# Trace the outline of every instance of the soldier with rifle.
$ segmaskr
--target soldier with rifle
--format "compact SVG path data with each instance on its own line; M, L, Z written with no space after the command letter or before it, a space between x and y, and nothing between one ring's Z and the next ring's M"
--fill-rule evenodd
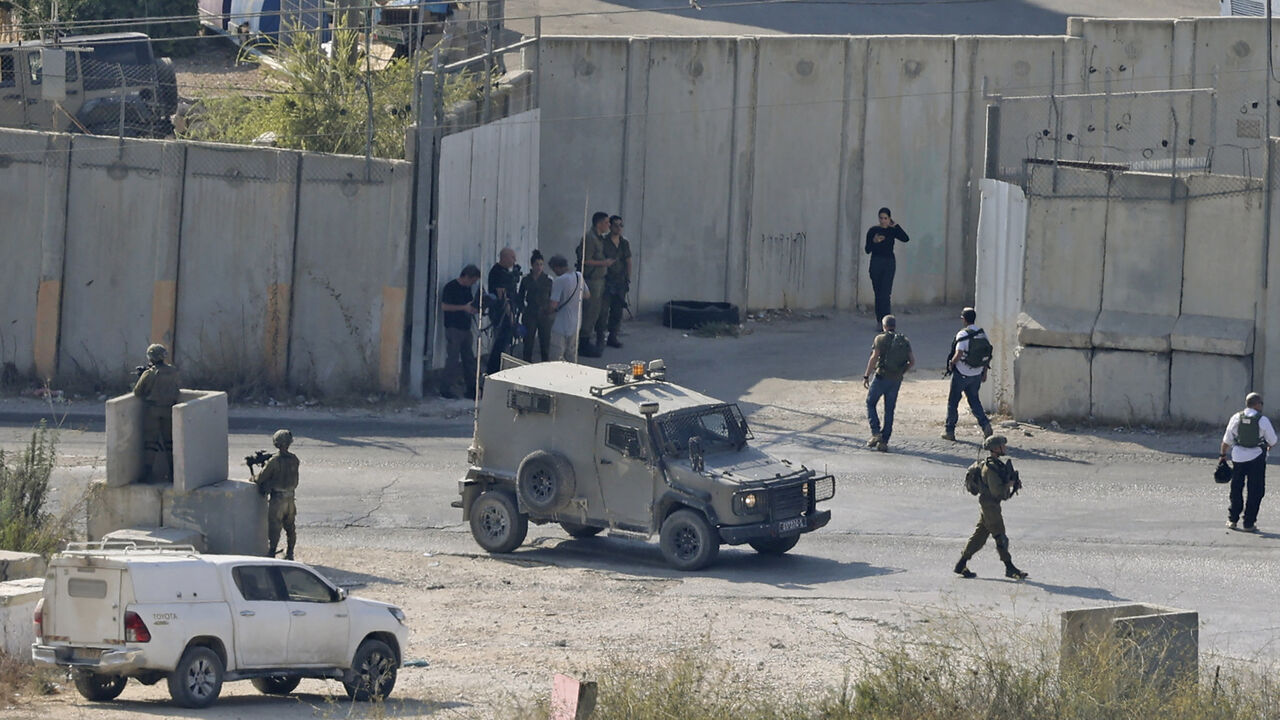
M982 446L990 455L972 467L966 477L966 485L970 493L978 496L981 511L979 521L953 571L965 579L977 576L966 564L985 544L989 536L994 538L998 555L1005 565L1005 577L1016 580L1025 579L1028 575L1013 564L1009 550L1009 541L1002 518L1001 503L1016 494L1022 487L1019 475L1010 461L1001 459L1006 453L1007 439L1001 435L991 435L984 440Z
M285 559L293 561L296 542L295 521L296 517L295 492L299 482L299 470L300 462L297 456L288 451L294 437L289 429L280 429L273 434L272 441L278 451L273 456L262 450L246 458L253 481L257 484L260 494L269 496L268 515L269 557L278 554L278 545L282 528L287 536ZM258 464L264 465L262 471L254 478L253 467Z
M179 401L180 380L177 368L165 362L168 350L161 344L152 344L147 349L148 365L135 367L138 377L133 389L133 395L143 401L143 442L144 452L142 482L153 483L165 483L172 482L173 455L172 408Z

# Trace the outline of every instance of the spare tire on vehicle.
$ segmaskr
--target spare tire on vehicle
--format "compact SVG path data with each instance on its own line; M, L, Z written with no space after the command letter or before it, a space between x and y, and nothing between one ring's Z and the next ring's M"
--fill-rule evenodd
M543 514L552 513L567 504L576 491L576 481L572 466L562 455L539 450L531 453L522 460L517 471L517 488L521 502L530 511Z
M725 302L684 301L672 300L663 305L663 325L676 329L693 329L703 325L714 323L723 323L737 325L740 321L738 306Z

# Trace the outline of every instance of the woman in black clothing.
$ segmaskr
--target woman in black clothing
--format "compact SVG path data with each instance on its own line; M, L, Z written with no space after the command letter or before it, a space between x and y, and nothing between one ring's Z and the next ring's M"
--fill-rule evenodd
M865 252L871 255L869 271L875 298L875 309L877 328L885 315L891 314L891 295L896 267L894 251L894 241L909 242L908 234L892 219L890 208L883 207L878 211L879 223L866 231Z

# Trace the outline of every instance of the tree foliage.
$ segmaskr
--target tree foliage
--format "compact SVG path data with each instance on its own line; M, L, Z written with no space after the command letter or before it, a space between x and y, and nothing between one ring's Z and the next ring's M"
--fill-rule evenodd
M197 14L197 0L77 0L58 0L59 27L64 34L97 34L105 32L144 32L153 38L155 51L158 56L184 56L194 53L197 48L195 37L199 31L199 23L194 19ZM39 37L34 27L52 22L52 0L0 0L5 4L17 8L18 21L26 30L23 34L30 38ZM157 22L139 22L102 27L94 21L115 20L126 18L162 18L182 18ZM85 28L84 23L93 23L97 26Z

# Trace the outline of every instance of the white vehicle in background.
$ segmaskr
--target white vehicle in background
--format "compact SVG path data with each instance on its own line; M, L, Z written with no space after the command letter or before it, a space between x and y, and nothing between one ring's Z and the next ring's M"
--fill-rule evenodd
M207 707L217 700L224 681L248 679L264 694L289 694L304 677L340 679L351 698L362 701L387 697L393 688L408 634L402 610L389 604L353 597L302 563L251 556L201 555L189 547L142 547L77 542L50 560L42 597L34 613L36 642L32 646L33 660L69 669L80 694L90 701L110 701L120 695L131 677L149 686L165 678L174 701L183 707Z

